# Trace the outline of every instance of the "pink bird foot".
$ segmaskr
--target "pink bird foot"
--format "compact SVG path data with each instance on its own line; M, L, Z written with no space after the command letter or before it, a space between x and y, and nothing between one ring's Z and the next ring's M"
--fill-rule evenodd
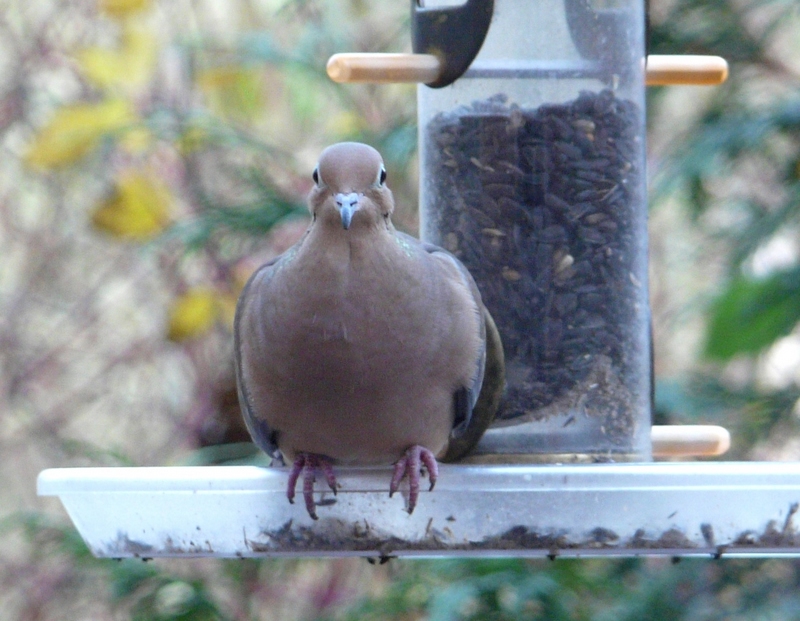
M313 491L316 478L316 470L321 469L330 488L336 496L337 492L337 483L331 462L323 456L309 453L298 453L289 475L287 493L287 497L290 503L294 504L295 489L298 479L302 472L303 478L303 495L307 511L312 519L317 520L316 507L313 497Z
M434 455L430 450L418 445L412 445L395 464L390 486L390 497L398 490L401 480L407 476L409 480L410 489L408 507L408 513L412 514L419 496L421 469L421 465L425 465L430 482L429 490L433 490L438 476L438 465Z

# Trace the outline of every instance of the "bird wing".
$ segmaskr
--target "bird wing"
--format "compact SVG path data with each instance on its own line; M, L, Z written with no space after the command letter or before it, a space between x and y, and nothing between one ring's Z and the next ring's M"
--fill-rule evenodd
M483 307L480 294L473 278L464 265L452 254L440 247L426 242L422 242L398 232L399 235L421 244L423 249L434 259L440 262L447 271L446 277L451 278L454 273L471 298L479 317L479 338L482 345L475 361L475 370L471 379L468 384L460 387L456 390L453 397L455 414L453 432L453 437L458 437L466 431L472 423L474 408L480 394L483 381L486 361L486 328L485 323L482 319Z
M483 305L479 292L473 278L462 263L450 253L443 249L431 244L424 244L425 249L433 258L454 265L457 269L457 273L463 285L469 292L479 318L479 337L482 345L475 363L475 371L468 386L462 387L465 392L462 397L458 397L458 401L463 401L462 407L468 411L457 411L455 425L462 424L469 424L471 413L479 396L484 373L486 350L486 334L484 322L480 321Z
M505 389L505 365L503 347L498 330L488 310L484 306L483 311L483 323L486 334L486 347L485 364L483 378L478 399L472 410L472 415L467 426L457 434L456 429L452 434L445 454L440 460L447 462L457 461L463 457L475 447L488 427L492 424L498 411L503 393Z
M281 255L263 265L254 272L242 290L236 310L234 324L234 359L239 401L242 414L249 432L255 443L259 448L274 459L282 459L278 448L276 434L263 419L256 417L253 409L251 396L242 371L242 341L249 336L242 334L243 327L243 317L252 298L254 283L258 282L258 288L267 286L272 279L280 262L287 255Z

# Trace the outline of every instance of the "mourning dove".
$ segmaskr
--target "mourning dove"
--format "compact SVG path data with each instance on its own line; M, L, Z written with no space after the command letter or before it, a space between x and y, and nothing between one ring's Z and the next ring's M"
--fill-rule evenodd
M391 220L394 204L382 158L374 148L360 143L341 143L325 148L313 173L314 185L307 200L313 219L300 241L279 257L258 268L241 293L235 318L235 355L237 379L244 418L256 444L274 458L292 463L286 496L293 502L297 480L302 476L304 501L311 518L317 518L312 492L316 472L321 470L334 494L337 488L333 465L394 465L389 492L393 495L403 478L409 478L408 513L413 511L418 499L421 465L426 468L432 490L437 478L437 458L456 459L471 449L494 418L502 386L502 348L493 323L466 268L448 252L395 230ZM487 359L487 329L491 372L477 409Z

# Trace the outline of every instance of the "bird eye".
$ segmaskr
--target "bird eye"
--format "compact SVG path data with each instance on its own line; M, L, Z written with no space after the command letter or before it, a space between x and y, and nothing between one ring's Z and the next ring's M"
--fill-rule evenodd
M315 168L312 173L312 178L315 184L319 186L319 177L318 168Z
M380 185L382 185L386 182L387 173L384 167L381 167L381 169L379 175L379 181Z

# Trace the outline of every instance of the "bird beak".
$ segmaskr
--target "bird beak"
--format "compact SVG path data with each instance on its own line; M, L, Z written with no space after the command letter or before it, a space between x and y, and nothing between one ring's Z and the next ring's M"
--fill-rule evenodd
M341 193L334 196L336 204L339 209L343 227L346 231L349 229L353 215L360 208L358 194L354 193L344 194Z

